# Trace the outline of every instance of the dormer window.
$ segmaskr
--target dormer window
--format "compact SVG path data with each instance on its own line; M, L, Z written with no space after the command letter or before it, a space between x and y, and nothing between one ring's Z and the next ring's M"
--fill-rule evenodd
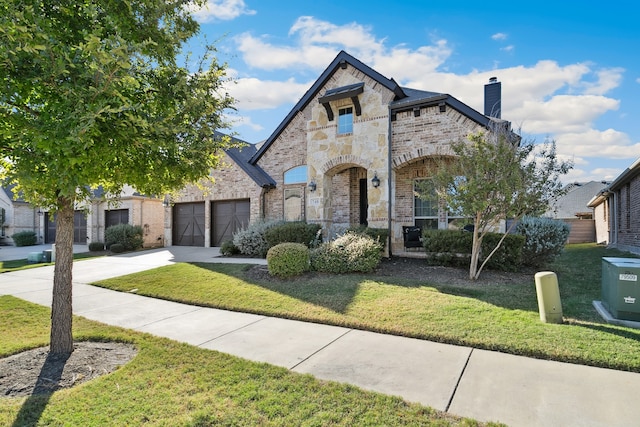
M347 134L353 132L353 107L348 107L346 108L340 108L338 116L338 134Z

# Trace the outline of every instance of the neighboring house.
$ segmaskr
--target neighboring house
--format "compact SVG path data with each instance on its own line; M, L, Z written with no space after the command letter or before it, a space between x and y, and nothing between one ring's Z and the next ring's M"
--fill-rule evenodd
M106 202L102 190L96 190L90 206L78 206L74 215L74 244L85 244L95 241L104 242L104 231L107 226L123 223L142 226L145 247L164 246L164 208L162 199L142 196L129 186L125 186L117 204ZM0 243L13 244L11 235L20 231L35 231L38 237L38 243L55 243L56 228L55 219L55 214L27 203L19 197L14 197L13 186L0 190L0 208L5 209L5 223L0 234Z
M593 212L593 208L588 206L590 200L603 189L607 187L608 183L604 181L592 181L583 183L576 182L566 186L564 195L556 200L549 211L544 214L544 216L561 220L566 223L571 227L571 231L567 243L583 243L596 241L596 230Z
M596 233L598 237L598 242L620 249L640 254L640 159L638 159L609 185L601 191L589 202L589 206L594 208L594 216L596 220Z
M15 185L3 187L0 193L0 214L4 212L4 222L0 227L0 244L13 244L12 235L19 232L28 231L34 231L38 237L38 240L41 244L43 237L41 223L42 211L25 202L20 195L14 193Z
M405 88L344 52L340 52L264 143L226 151L225 167L211 171L215 182L206 192L195 186L185 188L168 209L165 233L168 245L218 246L245 224L263 219L304 220L322 225L325 234L359 224L390 230L391 250L395 253L404 251L402 227L417 225L427 228L447 228L455 219L441 203L431 203L416 197L416 182L431 177L435 166L451 155L451 141L466 139L469 134L499 127L510 130L510 123L500 119L500 83L493 79L485 87L485 114L476 111L450 95Z

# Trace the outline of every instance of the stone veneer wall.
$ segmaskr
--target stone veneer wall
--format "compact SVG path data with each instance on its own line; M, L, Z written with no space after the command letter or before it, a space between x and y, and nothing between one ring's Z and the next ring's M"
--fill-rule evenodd
M310 179L314 179L318 186L316 193L310 199L308 214L308 220L322 223L326 227L347 222L353 224L359 222L359 212L355 215L359 202L355 200L359 191L352 191L352 185L359 185L354 177L343 181L344 187L337 186L334 177L351 167L362 167L366 174L358 172L370 182L376 172L382 183L380 188L368 190L369 224L373 227L386 227L388 219L388 192L386 184L389 176L387 159L388 147L388 105L394 94L348 64L347 69L337 69L307 108L311 117L306 127L307 157ZM353 106L350 98L330 102L336 118L329 122L325 108L316 100L327 90L360 82L364 82L364 92L358 96L362 111L361 116L356 116L354 108L353 133L337 135L338 108ZM348 188L350 194L344 194Z

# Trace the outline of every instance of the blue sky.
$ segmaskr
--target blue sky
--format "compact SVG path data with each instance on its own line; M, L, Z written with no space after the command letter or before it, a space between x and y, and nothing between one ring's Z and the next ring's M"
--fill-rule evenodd
M230 117L238 137L252 143L266 139L340 50L344 50L387 77L393 78L403 86L450 94L479 111L483 112L483 85L494 75L502 82L502 118L510 121L526 137L542 143L547 138L556 141L559 154L574 161L574 168L564 181L612 180L640 156L640 36L635 9L626 2L561 1L513 2L442 2L407 0L401 2L348 0L333 1L208 0L208 6L195 12L201 26L201 37L190 42L191 51L198 53L205 39L216 44L219 61L226 62L233 81L225 87L237 100L237 113Z

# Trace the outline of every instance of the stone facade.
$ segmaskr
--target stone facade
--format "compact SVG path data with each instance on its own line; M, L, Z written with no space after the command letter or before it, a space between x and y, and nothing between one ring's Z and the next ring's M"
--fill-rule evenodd
M479 113L447 94L402 88L393 79L389 79L342 51L321 75L273 133L262 145L253 147L255 153L242 165L235 156L230 168L213 171L216 181L208 194L194 187L186 188L174 202L205 201L244 198L251 199L251 222L260 219L284 219L299 202L302 219L322 225L325 235L332 235L333 231L360 224L390 230L390 248L393 253L403 253L402 226L416 224L414 183L430 176L435 166L451 157L450 143L466 139L470 134L490 129L497 120L508 127L508 123ZM306 168L306 179L285 184L285 174L297 168ZM247 165L261 169L272 181L268 185L249 175ZM449 223L446 210L443 206L435 223L440 228L446 228ZM210 227L209 208L206 207L204 224ZM346 120L346 129L338 126ZM164 227L172 226L169 220Z

